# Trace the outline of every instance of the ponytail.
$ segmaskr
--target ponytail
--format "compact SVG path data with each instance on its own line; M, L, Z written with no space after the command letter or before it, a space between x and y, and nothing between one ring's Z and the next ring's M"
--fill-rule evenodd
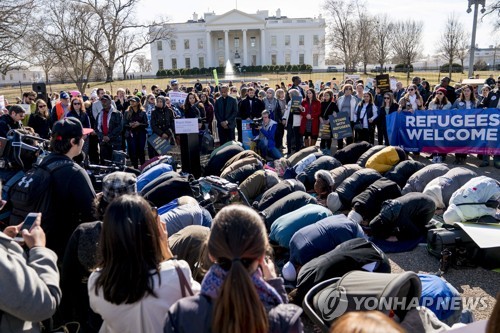
M266 311L251 280L250 274L241 259L235 259L231 262L228 274L221 287L219 296L215 302L212 325L213 325L213 332L226 333L239 333L244 332L263 333L268 331L268 320Z

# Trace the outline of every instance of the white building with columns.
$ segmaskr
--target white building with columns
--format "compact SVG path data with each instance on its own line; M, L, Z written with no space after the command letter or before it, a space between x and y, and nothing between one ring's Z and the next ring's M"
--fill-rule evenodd
M269 16L269 10L260 10L253 14L249 14L235 9L223 14L205 13L201 20L195 12L193 18L185 23L170 24L167 28L172 29L173 37L169 40L161 40L151 45L151 55L154 74L160 69L201 68L224 66L228 59L234 66L277 65L298 65L303 64L312 65L314 69L325 67L325 20L320 16L316 18L290 18L282 16L279 8L274 16Z

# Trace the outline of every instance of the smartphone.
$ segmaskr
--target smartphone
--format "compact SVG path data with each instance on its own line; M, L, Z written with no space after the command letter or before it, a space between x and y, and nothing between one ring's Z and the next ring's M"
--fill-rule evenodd
M21 232L25 229L29 231L33 226L38 216L38 213L36 213L32 212L27 215L24 221L20 231L17 236L13 239L17 242L24 242Z

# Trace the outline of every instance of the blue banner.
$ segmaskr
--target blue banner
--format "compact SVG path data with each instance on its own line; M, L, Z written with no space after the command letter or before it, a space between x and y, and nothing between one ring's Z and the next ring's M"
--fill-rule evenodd
M252 125L253 121L251 120L242 120L242 144L245 149L250 149L251 142L254 137L252 133L251 123Z
M420 110L413 113L407 112L395 112L386 116L386 122L390 145L402 147L405 151L412 152L481 154L500 155L500 142L499 138L500 120L500 109L470 109L468 110Z

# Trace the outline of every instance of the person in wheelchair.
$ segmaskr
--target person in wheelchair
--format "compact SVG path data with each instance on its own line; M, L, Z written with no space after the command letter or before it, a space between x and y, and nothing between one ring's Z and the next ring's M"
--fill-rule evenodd
M258 136L255 140L260 154L263 158L270 157L274 159L278 159L282 157L281 152L276 148L275 141L275 136L277 128L277 124L275 120L270 119L270 115L269 111L265 110L261 112L262 118L262 124L254 129L258 132Z

